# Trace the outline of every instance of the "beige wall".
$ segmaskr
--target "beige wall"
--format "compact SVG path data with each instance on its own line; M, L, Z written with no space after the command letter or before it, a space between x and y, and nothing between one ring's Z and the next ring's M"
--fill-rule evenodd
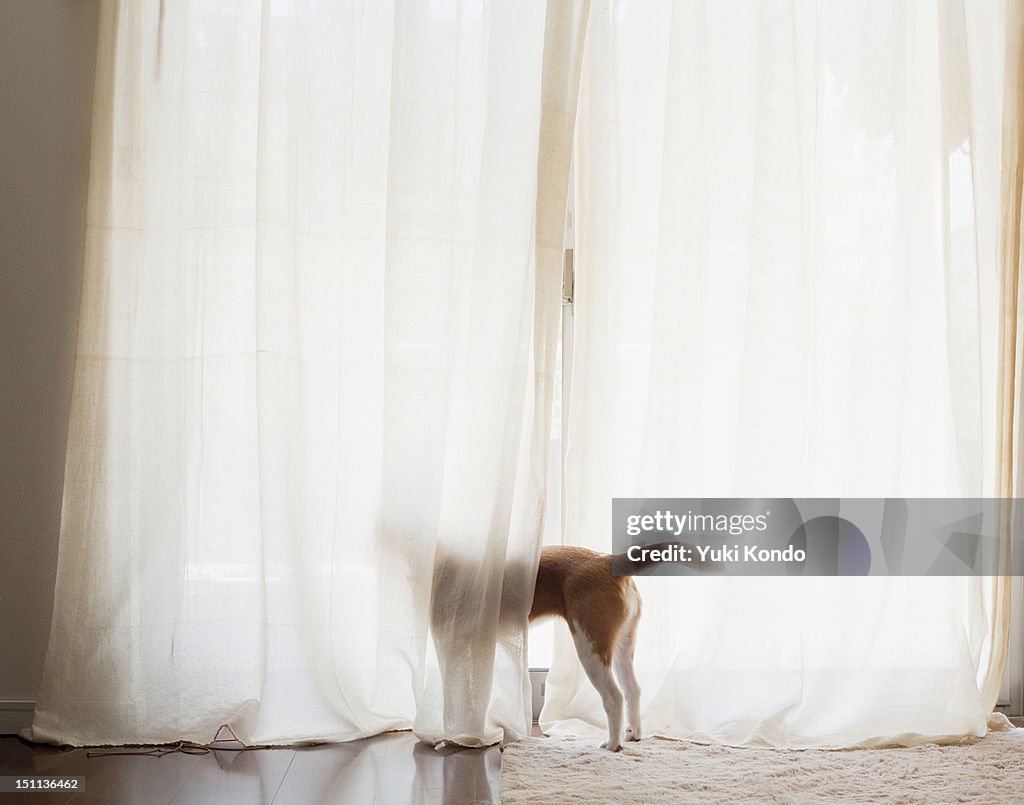
M56 565L64 458L84 236L90 121L97 18L97 0L0 0L0 733L28 718L23 706L11 701L35 699L49 630Z

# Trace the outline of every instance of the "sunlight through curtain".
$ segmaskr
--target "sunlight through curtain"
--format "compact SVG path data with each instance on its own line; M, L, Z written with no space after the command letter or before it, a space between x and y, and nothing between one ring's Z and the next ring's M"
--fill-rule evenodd
M426 740L490 743L523 735L530 721L524 630L539 541L559 297L560 256L584 8L582 3L328 2L310 0L198 0L188 3L104 2L96 90L85 290L82 305L54 620L32 739L75 744L211 740L222 723L247 743L346 740L413 726ZM452 647L446 623L430 623L435 555L458 555L463 565L445 568L450 599L436 609L473 625L473 639ZM458 651L458 675L441 681L438 651Z
M1001 137L1005 75L1015 85L1019 59L1003 45L1020 34L998 2L666 2L616 2L591 15L584 63L576 151L576 329L566 468L566 542L608 550L612 497L970 497L1004 495L997 444L1013 444L1013 428L997 423L997 396L1016 393L996 378L1018 358L999 343L1019 312L1001 287ZM637 656L648 733L737 744L836 747L984 733L1003 668L1009 616L1006 579L924 578L662 578L640 580L645 603ZM601 708L562 634L548 685L541 728L558 732L604 723ZM1007 105L1008 121L1019 131L1019 116Z
M576 296L564 511L566 542L608 550L612 496L1007 496L1015 487L1019 411L1020 3L656 0L489 2L482 0L131 0L102 3L87 243L53 628L31 739L81 745L211 740L222 723L248 744L347 740L410 727L425 740L478 745L521 737L530 725L525 625L543 522L568 175L575 136ZM660 579L640 579L645 605L637 655L649 733L741 744L836 747L982 734L994 703L1009 629L1007 579ZM604 719L564 632L558 639L542 724L551 733L589 729Z

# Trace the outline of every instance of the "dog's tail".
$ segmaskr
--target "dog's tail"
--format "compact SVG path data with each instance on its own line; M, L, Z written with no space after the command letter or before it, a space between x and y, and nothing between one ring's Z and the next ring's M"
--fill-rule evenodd
M720 572L724 569L721 563L703 558L697 548L690 543L679 541L652 544L632 549L627 553L612 555L612 573L617 576L638 574L652 567L668 564L676 564L686 566L697 572Z

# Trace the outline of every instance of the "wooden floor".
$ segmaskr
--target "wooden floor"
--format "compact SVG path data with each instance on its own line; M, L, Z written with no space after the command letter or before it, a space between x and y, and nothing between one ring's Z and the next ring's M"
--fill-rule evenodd
M29 744L11 736L0 737L0 776L25 775L84 776L84 790L74 794L26 793L22 794L0 793L0 802L33 804L52 803L125 803L147 805L187 803L230 805L237 803L271 803L298 805L325 803L403 805L407 803L457 805L468 803L497 803L501 754L497 747L443 753L420 743L409 733L391 733L360 741L300 748L251 749L243 751L215 750L206 755L168 754L161 757L124 755L89 757L85 749L63 749Z

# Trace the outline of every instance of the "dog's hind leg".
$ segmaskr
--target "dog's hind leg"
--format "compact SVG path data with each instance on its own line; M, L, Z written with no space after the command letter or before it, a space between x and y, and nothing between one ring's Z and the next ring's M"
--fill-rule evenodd
M598 648L585 631L576 624L570 624L573 638L579 659L591 682L600 695L608 724L608 739L600 746L611 751L619 751L621 747L623 696L617 685L610 666L600 656Z
M626 732L627 740L638 741L642 738L640 700L641 690L635 674L634 664L634 654L640 607L638 594L634 599L633 612L622 628L615 648L614 667L616 677L625 697L626 716L627 722Z

